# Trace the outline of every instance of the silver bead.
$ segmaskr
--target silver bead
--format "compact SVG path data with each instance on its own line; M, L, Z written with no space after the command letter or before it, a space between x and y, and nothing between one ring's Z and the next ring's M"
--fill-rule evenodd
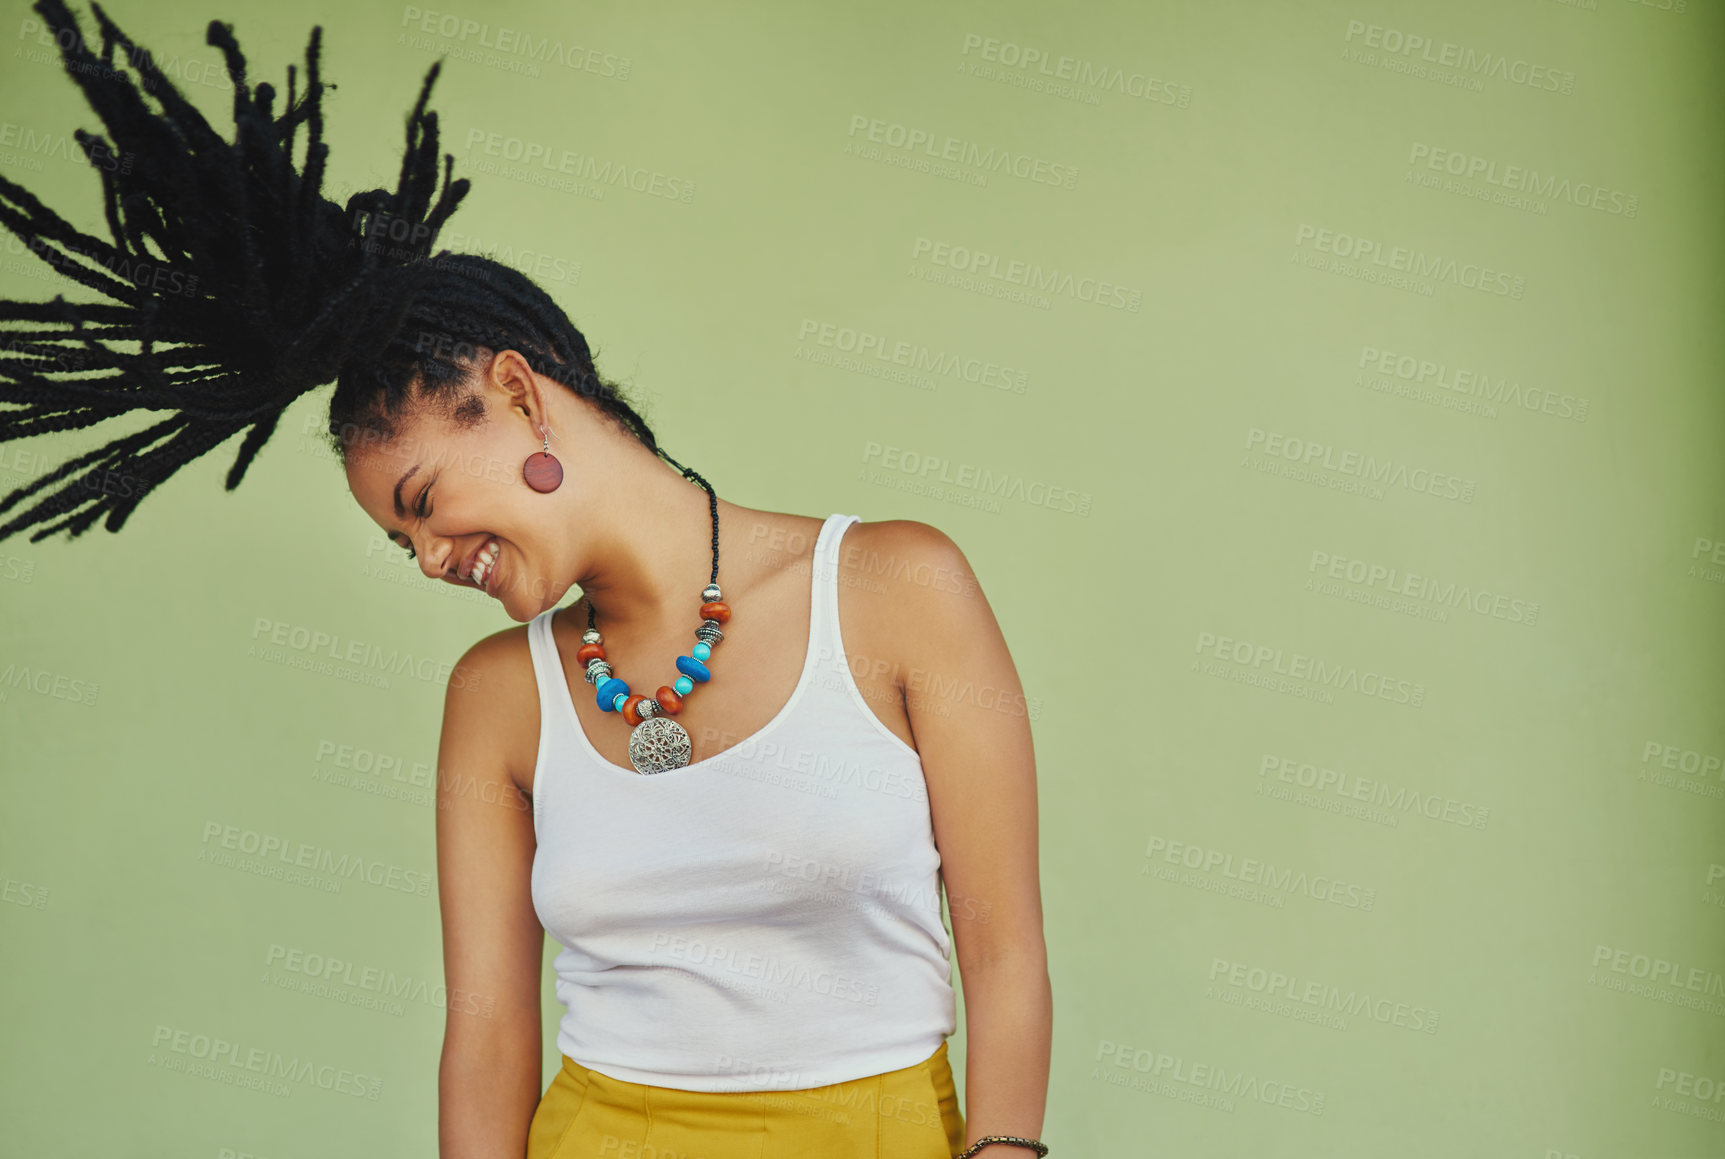
M582 635L582 641L586 644L598 644L602 642L601 635L599 631L595 628L587 628Z
M646 719L656 714L660 707L655 699L648 698L636 704L636 711L639 717Z
M588 662L584 677L587 682L596 686L605 678L612 674L612 669L608 662L601 658L596 658Z
M694 631L697 639L712 646L722 641L724 634L717 620L707 620Z
M721 599L721 588L716 584L710 584L701 592L703 602L713 602Z

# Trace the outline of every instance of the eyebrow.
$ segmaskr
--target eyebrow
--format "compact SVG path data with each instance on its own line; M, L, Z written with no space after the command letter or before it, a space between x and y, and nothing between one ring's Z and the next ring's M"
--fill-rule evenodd
M393 496L395 513L400 517L406 518L407 514L402 501L401 490L406 481L418 471L419 465L415 464L402 475L395 486Z

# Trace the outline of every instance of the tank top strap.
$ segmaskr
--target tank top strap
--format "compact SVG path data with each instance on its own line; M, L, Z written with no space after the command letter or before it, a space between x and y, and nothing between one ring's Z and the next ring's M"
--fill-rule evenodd
M527 625L527 635L540 703L542 737L558 722L565 718L566 709L562 701L568 694L565 690L568 686L555 645L552 630L552 617L558 609L554 607L535 616Z
M860 516L835 513L827 517L817 538L811 561L812 601L810 655L819 661L838 655L842 649L838 607L838 573L843 535L850 524L860 520Z

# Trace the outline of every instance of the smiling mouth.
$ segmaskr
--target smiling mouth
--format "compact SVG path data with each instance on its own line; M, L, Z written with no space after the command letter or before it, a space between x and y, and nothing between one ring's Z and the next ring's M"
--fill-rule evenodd
M498 541L494 538L487 542L477 555L474 566L468 578L472 583L489 593L488 581L491 577L501 549Z

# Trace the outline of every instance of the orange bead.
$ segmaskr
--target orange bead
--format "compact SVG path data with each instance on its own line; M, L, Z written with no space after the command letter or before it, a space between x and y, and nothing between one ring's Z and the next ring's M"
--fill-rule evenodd
M647 698L640 694L631 694L626 700L622 710L622 715L630 725L638 725L643 721L637 710L639 704Z
M584 669L588 662L594 659L605 659L605 654L602 645L595 643L593 644L585 644L578 650L577 655L578 662Z
M670 686L661 686L655 694L655 698L665 713L674 715L680 712L682 705L682 697Z
M701 604L700 613L703 619L709 619L724 623L730 619L731 613L727 603L716 601Z

